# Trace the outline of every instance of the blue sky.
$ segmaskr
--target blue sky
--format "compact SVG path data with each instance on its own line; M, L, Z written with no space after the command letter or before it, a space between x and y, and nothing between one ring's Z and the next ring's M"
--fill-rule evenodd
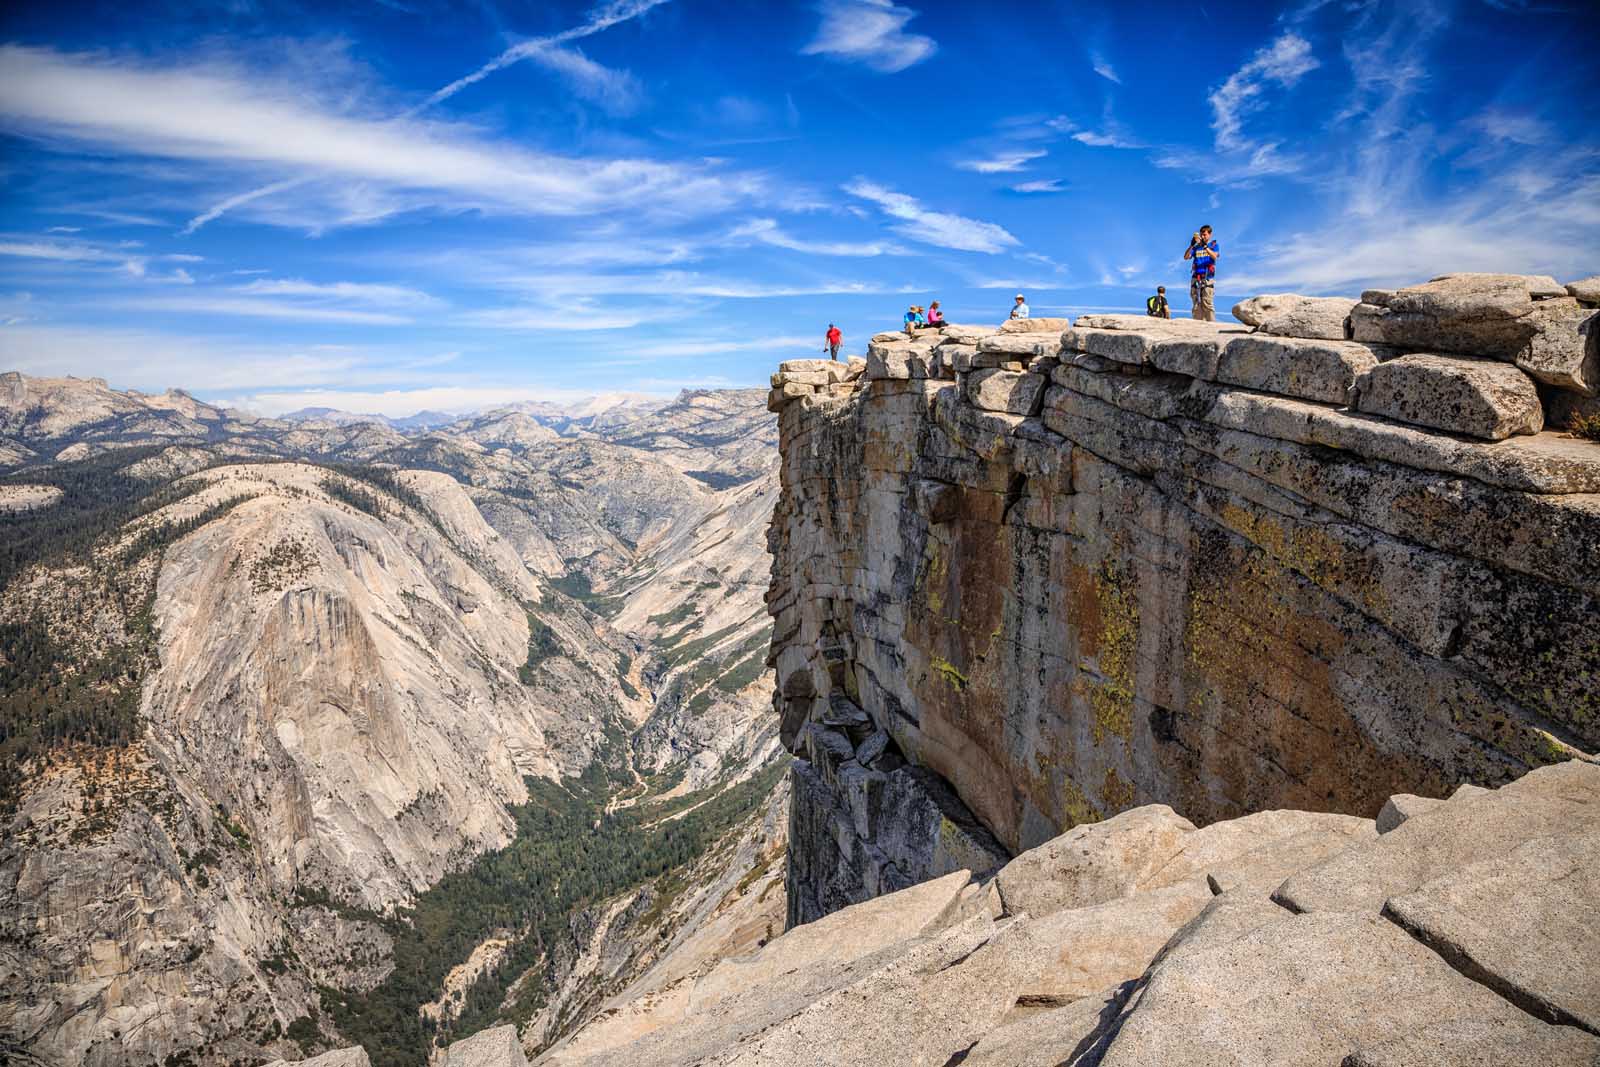
M1307 1L1281 8L1219 3L954 5L835 0L791 5L615 0L597 6L398 0L322 4L237 0L220 4L9 4L0 21L0 370L104 376L120 388L179 388L272 414L314 404L397 414L609 391L762 384L777 360L815 354L828 321L840 322L854 351L910 303L940 298L953 321L997 321L1021 288L1038 314L1136 308L1159 282L1187 309L1182 248L1200 222L1213 223L1222 246L1218 306L1260 292L1350 293L1454 270L1526 270L1570 279L1600 270L1600 80L1591 9L1511 0Z

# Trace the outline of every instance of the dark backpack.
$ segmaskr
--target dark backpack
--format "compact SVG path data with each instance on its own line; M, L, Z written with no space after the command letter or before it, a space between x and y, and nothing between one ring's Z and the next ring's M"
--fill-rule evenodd
M1167 299L1163 296L1158 294L1147 297L1147 315L1153 317L1160 317L1162 313L1167 307Z

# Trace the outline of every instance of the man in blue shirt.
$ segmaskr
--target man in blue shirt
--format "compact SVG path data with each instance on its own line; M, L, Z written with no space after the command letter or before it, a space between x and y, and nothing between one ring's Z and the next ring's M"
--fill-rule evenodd
M1190 288L1193 319L1203 321L1215 321L1214 308L1214 286L1215 266L1219 255L1218 244L1212 237L1212 228L1204 224L1192 237L1184 256L1184 260L1192 260L1192 272Z

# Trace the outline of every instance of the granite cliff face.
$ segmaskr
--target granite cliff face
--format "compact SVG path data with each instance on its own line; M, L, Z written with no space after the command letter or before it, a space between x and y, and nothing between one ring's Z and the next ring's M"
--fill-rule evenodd
M1336 307L1298 297L1259 298L1239 310L1260 327L1103 315L875 336L864 362L797 361L774 376L771 404L780 414L783 489L771 527L773 648L782 739L795 751L790 916L793 924L959 868L982 872L1069 829L1145 803L1166 803L1199 825L1281 807L1373 817L1391 793L1443 796L1464 782L1498 786L1542 765L1600 749L1600 445L1541 427L1556 392L1582 402L1595 388L1597 313L1546 278L1457 275Z

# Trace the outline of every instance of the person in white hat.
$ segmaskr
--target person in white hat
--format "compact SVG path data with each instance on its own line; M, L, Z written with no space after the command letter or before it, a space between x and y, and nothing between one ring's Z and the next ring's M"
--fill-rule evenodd
M1010 319L1027 319L1030 315L1030 311L1022 292L1015 295L1015 303L1010 312Z

